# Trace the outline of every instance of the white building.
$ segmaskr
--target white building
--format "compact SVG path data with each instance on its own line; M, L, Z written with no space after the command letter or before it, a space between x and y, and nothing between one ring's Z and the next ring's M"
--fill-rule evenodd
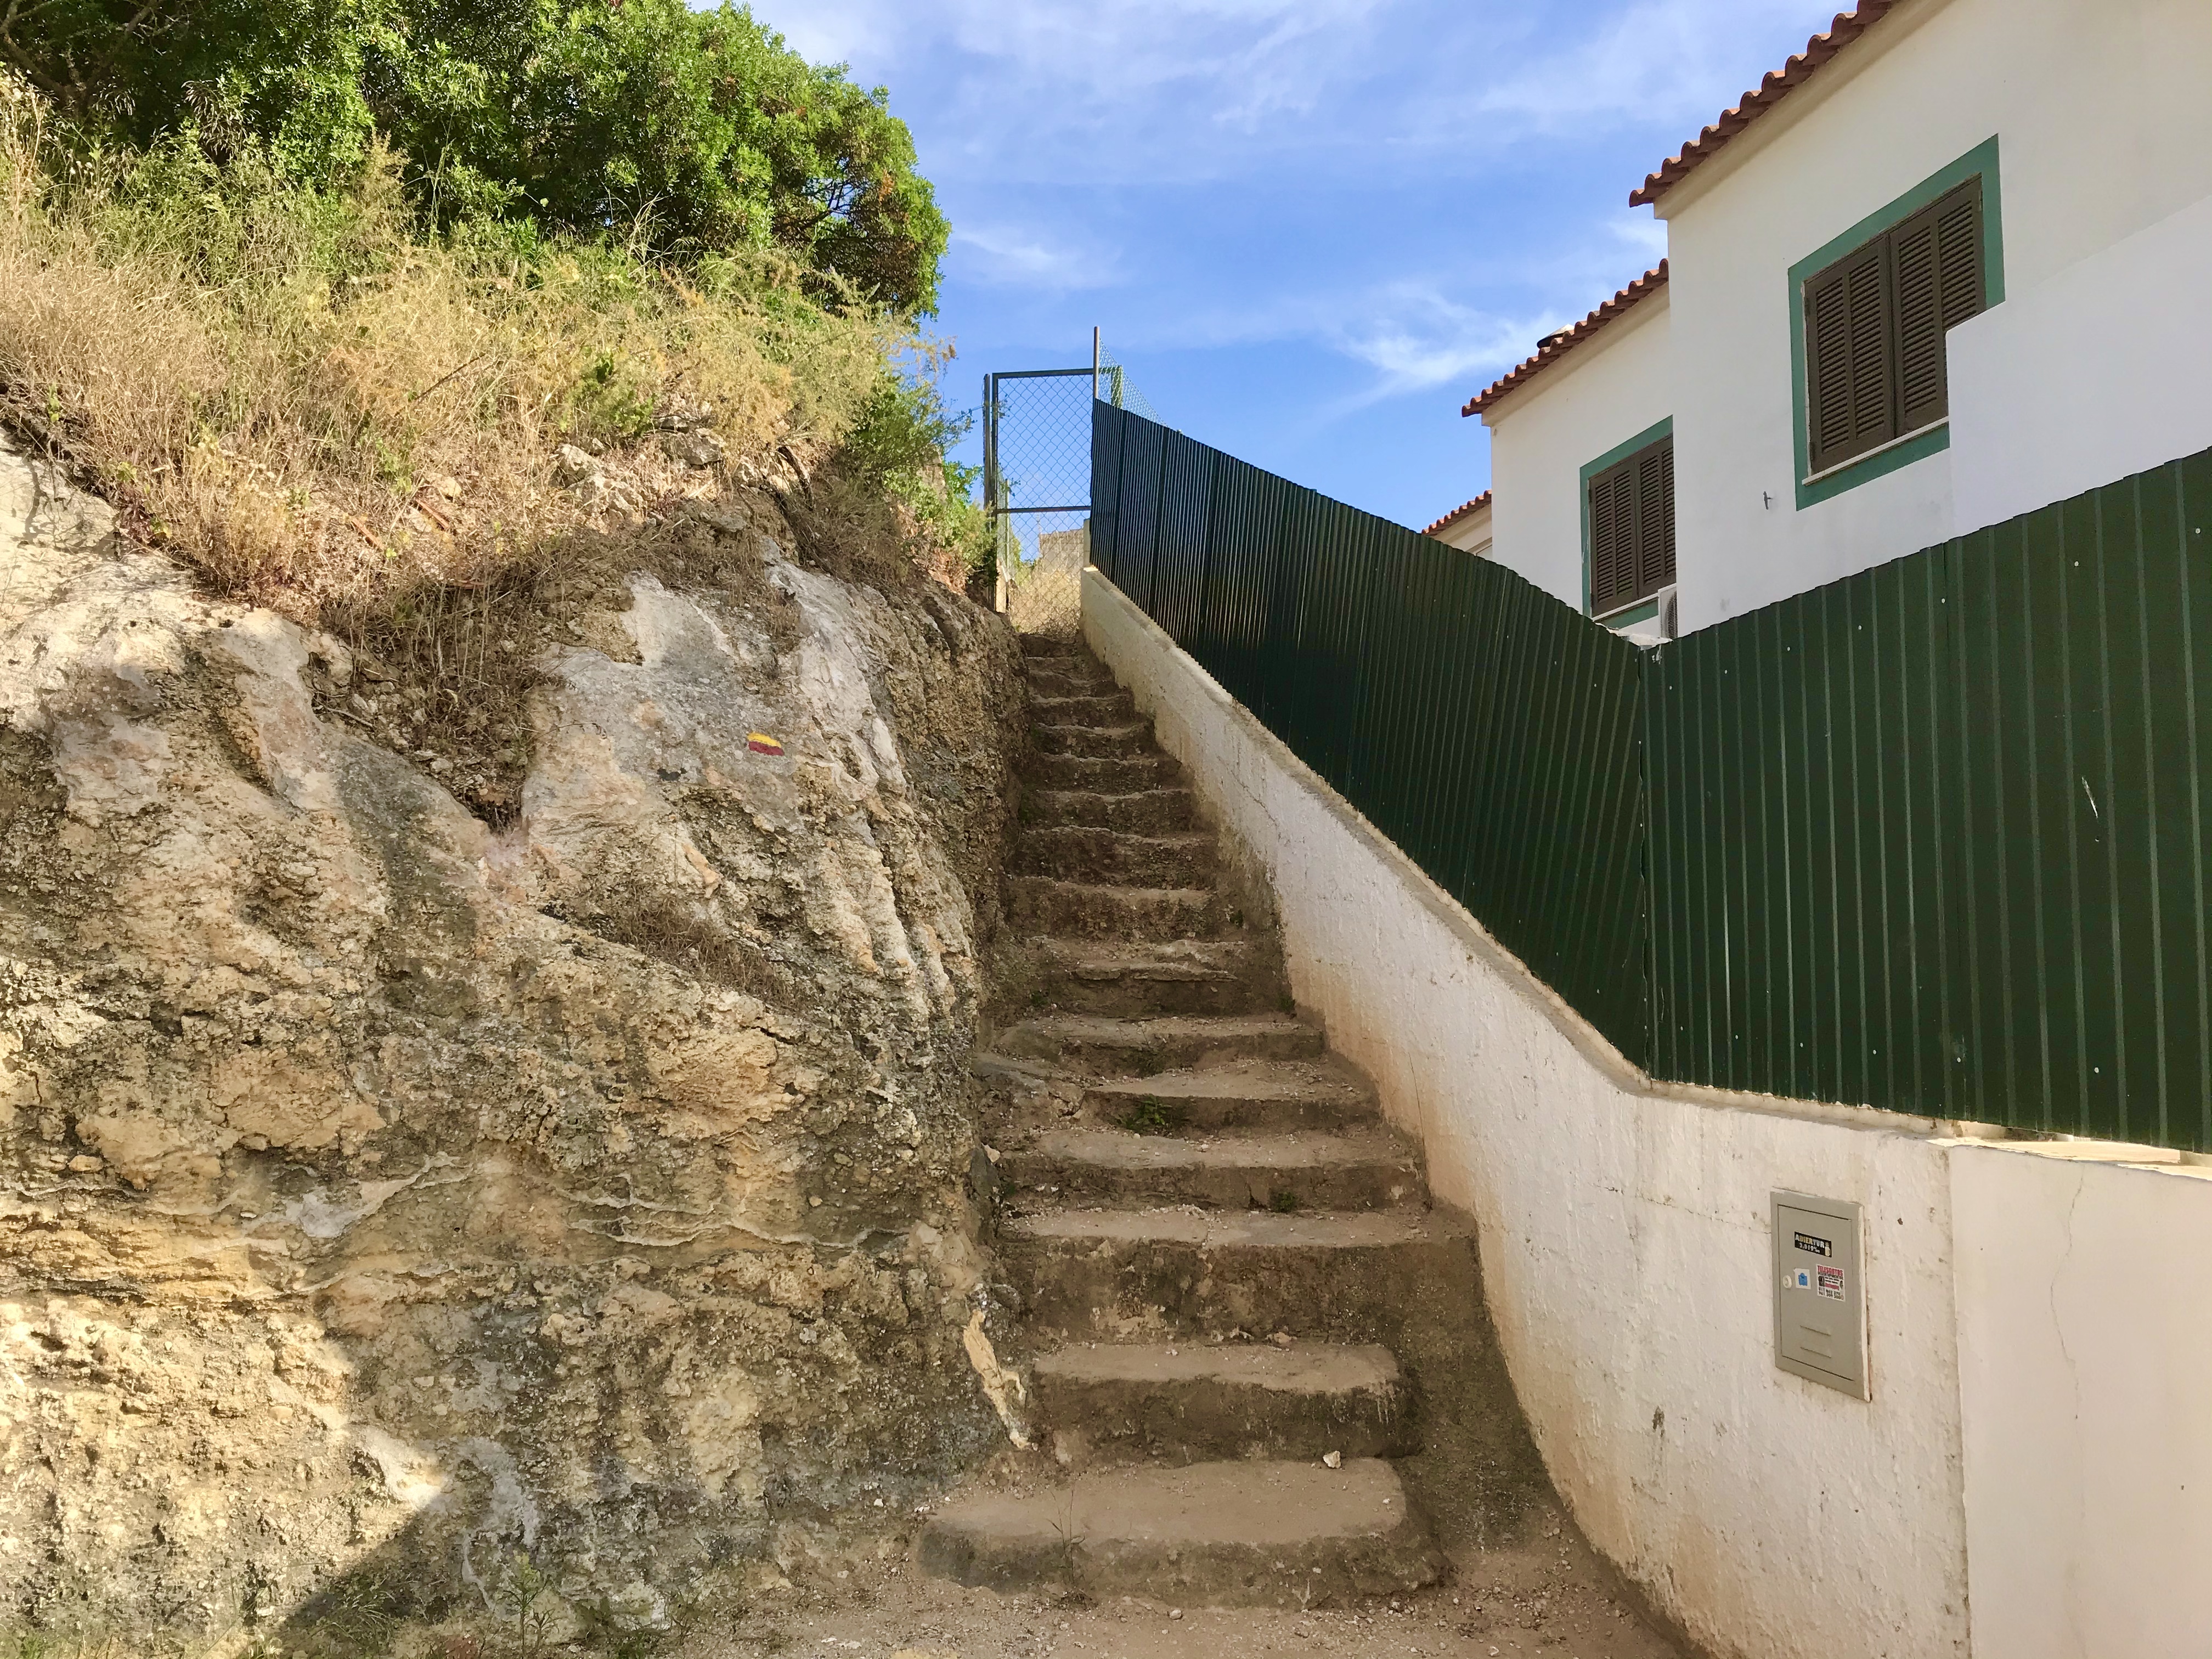
M1866 0L1669 159L1631 196L1667 222L1669 257L1468 404L1492 432L1496 556L1567 602L1644 638L1689 631L2212 445L2212 0Z

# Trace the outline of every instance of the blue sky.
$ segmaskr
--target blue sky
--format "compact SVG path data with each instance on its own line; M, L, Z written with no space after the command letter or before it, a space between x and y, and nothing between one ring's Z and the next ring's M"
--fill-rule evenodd
M1458 416L1466 398L1653 263L1664 248L1659 224L1626 198L1648 171L1832 17L1835 0L755 0L755 13L814 61L845 62L862 84L887 86L955 229L936 331L956 345L948 400L972 406L984 371L1087 362L1092 324L1168 423L1270 469L1417 528L1487 486L1487 449L1480 422Z

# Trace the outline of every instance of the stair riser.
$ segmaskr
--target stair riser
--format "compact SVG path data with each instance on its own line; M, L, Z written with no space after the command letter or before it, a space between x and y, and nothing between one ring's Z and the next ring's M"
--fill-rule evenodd
M1190 830L1194 823L1194 798L1187 788L1170 787L1137 793L1109 793L1089 791L1033 790L1024 794L1022 810L1025 826L1092 828L1149 835Z
M1238 979L1200 980L1147 978L1133 973L1109 980L1079 978L1063 973L1048 974L1042 988L1043 1004L1066 1012L1124 1018L1178 1015L1237 1014L1270 1012L1279 1006L1279 995L1271 985Z
M1139 1077L1197 1066L1203 1061L1223 1062L1244 1060L1297 1060L1319 1058L1324 1047L1320 1031L1303 1029L1237 1036L1150 1035L1141 1041L1055 1039L1048 1043L1027 1033L1010 1031L1000 1044L1009 1053L1036 1059L1054 1060L1095 1076Z
M1175 1097L1166 1103L1179 1115L1182 1133L1198 1134L1225 1130L1270 1131L1326 1130L1376 1121L1380 1109L1371 1103L1358 1103L1333 1099L1312 1100L1211 1096L1195 1098ZM1119 1125L1143 1098L1140 1092L1096 1088L1085 1091L1085 1110L1097 1121Z
M1471 1307L1480 1297L1470 1246L1454 1240L1353 1246L1199 1245L1175 1241L1036 1238L1010 1229L1000 1236L1000 1259L1024 1299L1024 1318L1031 1333L1059 1332L1070 1340L1098 1340L1147 1326L1178 1337L1282 1331L1311 1340L1390 1342L1409 1304L1456 1282Z
M1108 697L1121 693L1121 688L1103 667L1069 665L1064 659L1059 665L1048 665L1034 662L1028 666L1024 677L1029 695L1036 699Z
M1286 1194L1291 1209L1309 1212L1382 1209L1426 1196L1419 1172L1401 1163L1380 1160L1316 1168L1123 1170L1026 1153L1009 1156L1000 1167L1020 1200L1071 1206L1143 1208L1180 1204L1227 1210L1280 1208Z
M1092 887L1073 890L1039 878L1018 877L1007 882L1008 915L1013 928L1036 935L1158 942L1210 936L1221 930L1220 904L1212 895L1133 888Z
M1304 1393L1232 1383L1218 1378L1173 1382L1064 1378L1040 1371L1031 1393L1036 1420L1048 1430L1057 1460L1070 1467L1164 1459L1170 1462L1247 1458L1319 1459L1332 1449L1348 1458L1406 1456L1419 1448L1407 1392L1402 1384L1326 1393Z
M1146 756L1152 752L1151 723L1102 725L1050 724L1033 721L1030 731L1033 745L1041 754L1106 759Z
M1078 791L1113 795L1129 795L1156 790L1177 781L1178 770L1173 760L1158 756L1103 758L1040 754L1030 762L1029 776L1037 788L1048 791Z
M1360 1598L1406 1594L1437 1579L1442 1564L1425 1524L1410 1513L1392 1532L1284 1547L1230 1542L1158 1544L1148 1541L1048 1536L1007 1540L926 1528L918 1551L922 1571L959 1583L1006 1592L1049 1588L1103 1599L1127 1595L1194 1606L1298 1607L1345 1604Z
M1115 690L1098 694L1054 695L1040 693L1032 688L1028 701L1030 719L1038 724L1060 726L1119 726L1138 719L1133 700L1127 692Z
M1215 869L1214 844L1202 835L1178 840L1138 836L1121 832L1070 828L1037 828L1020 838L1015 856L1019 872L1073 881L1158 888L1197 888L1211 886Z

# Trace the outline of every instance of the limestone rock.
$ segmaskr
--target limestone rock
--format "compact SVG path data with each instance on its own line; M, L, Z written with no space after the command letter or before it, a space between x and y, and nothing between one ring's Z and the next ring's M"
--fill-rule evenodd
M486 1605L515 1549L528 1549L564 1597L667 1607L770 1552L777 1530L921 1491L1002 1431L963 1350L979 1267L961 1187L975 1145L966 1073L1018 700L1012 639L997 620L946 593L866 590L777 562L772 615L638 574L603 644L549 648L519 816L498 827L470 814L421 761L374 744L338 717L354 669L339 642L270 611L207 599L176 566L115 536L101 507L0 453L0 1620L204 1638L251 1618L313 1617L316 1595L367 1574L412 1611Z

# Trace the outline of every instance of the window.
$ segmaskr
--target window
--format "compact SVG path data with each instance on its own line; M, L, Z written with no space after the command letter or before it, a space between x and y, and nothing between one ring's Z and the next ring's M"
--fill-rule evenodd
M1982 181L1975 177L1805 280L1802 296L1807 375L1806 410L1809 476L1816 476L1943 421L1948 414L1944 333L1984 308Z
M1651 597L1674 583L1676 570L1674 456L1671 434L1647 445L1590 477L1588 483L1590 615L1600 617Z

